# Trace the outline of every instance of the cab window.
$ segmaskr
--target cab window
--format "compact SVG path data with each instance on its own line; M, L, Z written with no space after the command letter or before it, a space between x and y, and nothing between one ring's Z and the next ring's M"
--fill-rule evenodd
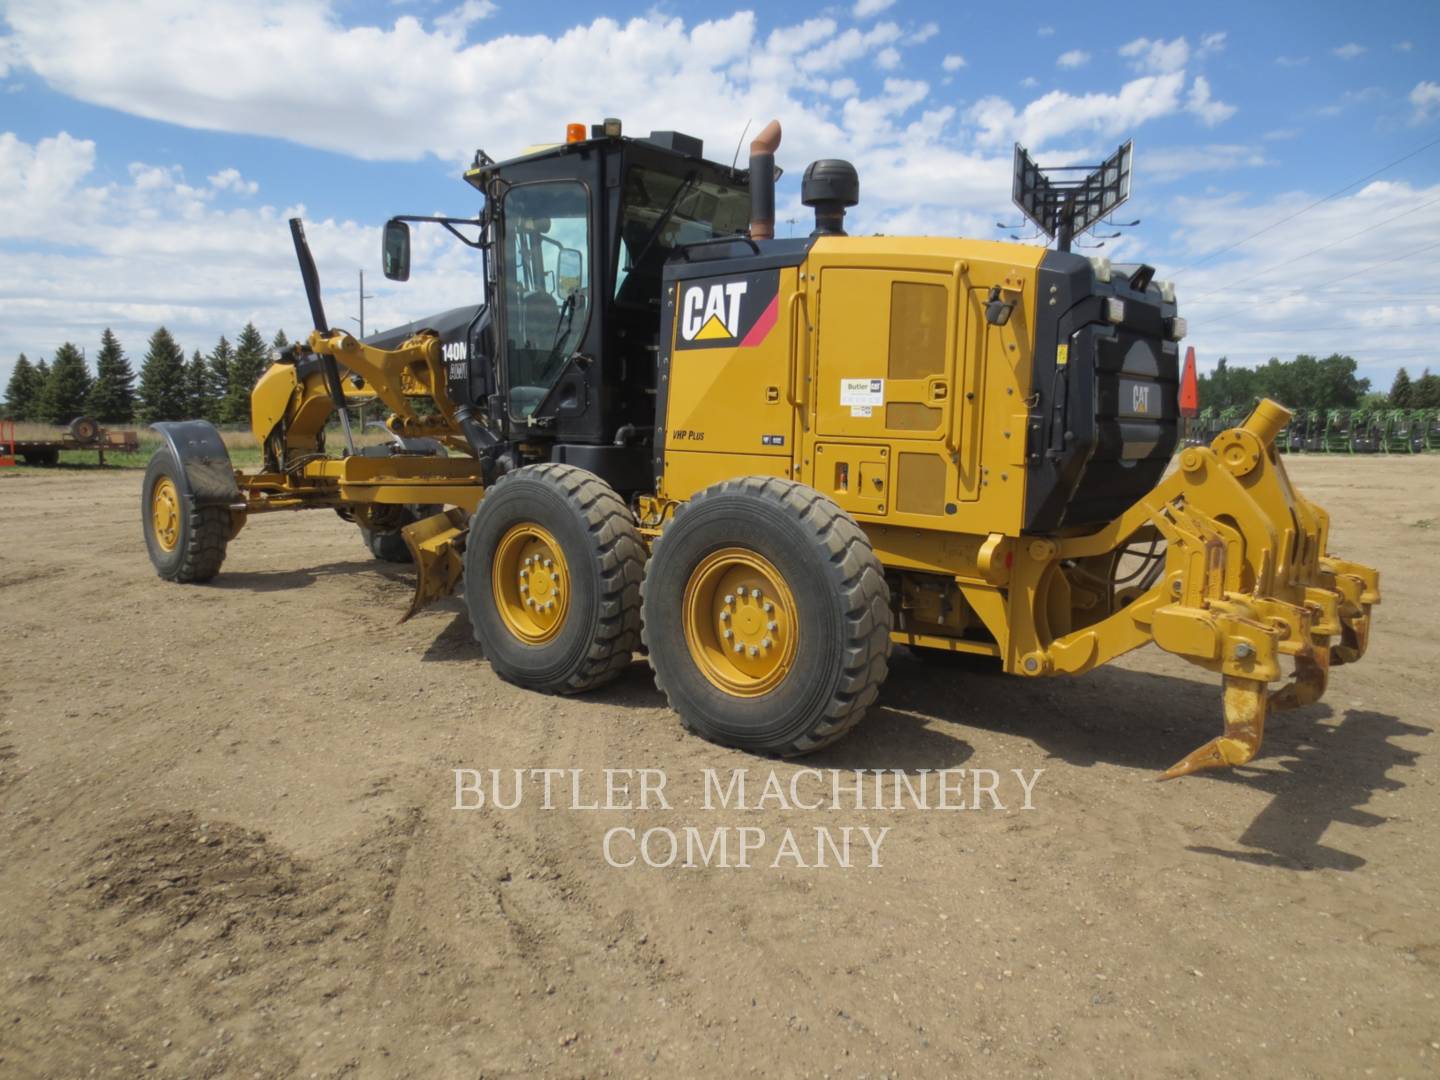
M524 185L509 190L504 199L505 242L501 284L506 310L506 359L511 415L526 419L552 387L584 336L590 308L589 214L587 189L576 181L558 181Z
M658 311L662 289L661 276L664 263L680 246L744 231L749 221L749 189L701 181L696 174L679 175L633 166L626 175L621 223L615 295L617 304Z

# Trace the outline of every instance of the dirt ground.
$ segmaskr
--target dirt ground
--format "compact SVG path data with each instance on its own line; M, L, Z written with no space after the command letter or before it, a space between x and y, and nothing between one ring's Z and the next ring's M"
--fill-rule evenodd
M777 764L714 747L682 732L639 659L617 685L580 700L539 696L500 683L482 659L455 600L398 625L412 583L408 569L370 561L353 527L324 512L250 521L212 586L164 584L148 566L138 521L139 471L27 471L0 478L0 1076L966 1076L1434 1076L1440 1069L1440 863L1435 840L1440 662L1431 614L1440 562L1440 458L1292 460L1294 479L1334 515L1333 548L1382 568L1385 595L1365 662L1337 670L1324 703L1275 717L1254 767L1157 784L1156 773L1219 731L1218 687L1208 676L1150 648L1078 680L1030 680L922 665L899 649L878 705L851 737L813 759ZM745 769L756 788L772 769L809 801L821 787L811 770L996 769L1003 810L705 809L703 769ZM664 769L669 810L571 810L568 779L550 811L531 787L516 810L455 811L455 769L582 769L582 800L604 799L600 769ZM749 868L610 866L603 850L609 831L764 829ZM866 848L851 868L770 865L786 828L813 862L816 827L889 829L874 868ZM1042 770L1027 812L1011 770ZM613 834L612 862L635 856L626 834Z

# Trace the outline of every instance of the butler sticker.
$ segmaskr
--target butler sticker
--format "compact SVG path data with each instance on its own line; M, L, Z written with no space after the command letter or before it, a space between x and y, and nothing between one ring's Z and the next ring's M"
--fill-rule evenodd
M778 271L764 271L756 273L713 278L681 284L676 314L676 350L728 347L752 348L762 344L778 318Z

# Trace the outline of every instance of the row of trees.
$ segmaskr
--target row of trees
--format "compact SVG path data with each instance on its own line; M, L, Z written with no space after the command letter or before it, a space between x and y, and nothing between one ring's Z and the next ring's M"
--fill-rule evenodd
M1213 371L1198 378L1200 406L1220 409L1249 407L1258 398L1270 397L1293 409L1322 410L1354 408L1440 409L1440 378L1427 370L1413 381L1404 367L1398 371L1389 393L1371 392L1370 379L1357 377L1357 362L1349 356L1333 354L1322 359L1302 354L1287 362L1274 358L1255 368L1230 367L1226 358L1221 358Z
M1390 407L1400 409L1440 409L1440 376L1433 375L1427 367L1418 379L1412 381L1405 367L1401 367L1398 371L1385 401Z
M208 356L196 349L188 361L182 348L163 325L152 334L137 377L117 337L108 328L103 333L93 376L80 349L68 342L59 347L48 364L43 358L33 365L23 352L19 357L5 392L4 415L15 420L62 424L84 414L107 424L205 418L217 423L240 424L249 422L249 393L269 362L272 349L284 349L289 343L282 329L268 345L254 325L247 322L233 346L223 335Z

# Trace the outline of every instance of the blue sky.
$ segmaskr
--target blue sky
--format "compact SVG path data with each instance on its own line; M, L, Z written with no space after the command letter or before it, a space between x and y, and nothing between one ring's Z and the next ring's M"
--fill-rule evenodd
M631 132L674 127L706 138L707 156L729 159L745 125L778 116L785 127L781 216L806 229L793 184L809 159L836 155L856 161L863 187L854 230L1004 237L995 222L1019 220L1009 203L1010 147L1018 138L1044 162L1097 161L1128 136L1136 141L1135 228L1102 250L1118 259L1144 259L1175 280L1203 366L1224 354L1243 364L1300 352L1350 352L1379 386L1400 366L1425 367L1440 314L1440 182L1440 4L1232 4L1043 12L921 0L864 0L826 8L808 4L518 4L504 0L243 2L0 0L0 379L18 352L47 357L65 339L93 348L108 324L137 357L152 327L164 321L187 349L207 349L251 318L266 331L303 332L306 312L283 218L303 208L335 324L356 314L356 270L366 270L372 329L475 298L475 257L437 232L424 238L412 282L393 286L378 274L378 227L391 212L473 213L479 202L457 174L476 146L500 157L561 136L565 122L620 115Z

